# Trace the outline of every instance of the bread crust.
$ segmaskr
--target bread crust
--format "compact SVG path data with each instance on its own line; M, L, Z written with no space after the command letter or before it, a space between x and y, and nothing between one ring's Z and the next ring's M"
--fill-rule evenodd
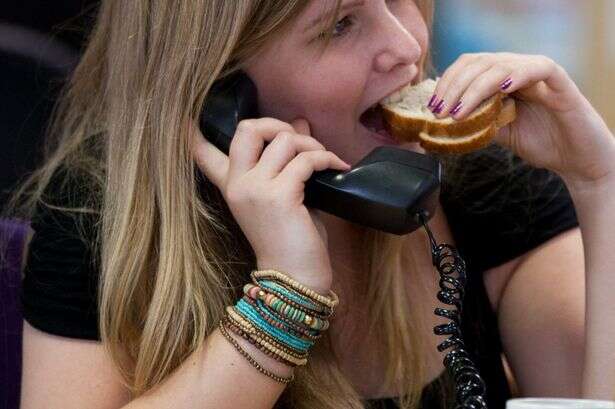
M469 139L457 138L446 138L443 140L423 132L420 133L420 144L426 151L441 153L465 153L480 149L490 144L497 132L497 128L494 123L475 134L476 135L471 137L465 136Z
M502 100L504 93L498 92L487 100L484 109L476 110L463 120L457 121L450 117L434 120L405 116L396 111L389 106L382 106L382 113L386 130L394 137L402 141L408 141L415 142L420 140L419 134L422 132L432 136L446 136L450 138L464 137L478 132L487 127L495 121L500 113L503 106Z
M423 148L428 151L440 153L466 153L483 148L490 144L493 139L497 134L498 130L512 122L516 119L516 105L513 98L505 98L502 102L502 108L496 119L488 126L474 135L459 138L439 137L431 135L425 132L419 134L420 143Z

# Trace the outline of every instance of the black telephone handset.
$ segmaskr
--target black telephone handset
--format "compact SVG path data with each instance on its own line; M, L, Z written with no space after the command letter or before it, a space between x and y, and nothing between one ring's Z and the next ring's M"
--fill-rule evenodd
M465 263L455 248L446 244L437 244L426 222L433 216L438 200L441 176L441 165L437 160L429 156L389 146L383 146L375 149L348 171L344 172L330 169L315 172L306 184L304 204L308 207L316 208L353 222L379 230L400 235L409 233L422 226L426 229L429 237L433 263L440 275L440 290L437 295L439 300L452 308L436 308L435 314L450 321L434 327L434 333L449 337L437 346L439 351L449 350L443 361L456 385L457 408L486 409L486 386L465 348L461 333L461 310L466 278ZM244 119L258 117L256 87L246 74L240 71L214 83L205 102L199 121L202 133L219 149L228 155L230 144L238 123Z
M421 226L418 214L423 214L428 220L432 217L437 204L441 177L441 164L435 159L426 155L390 146L383 146L375 149L366 156L349 171L339 171L331 169L315 172L306 183L304 204L308 207L319 209L358 224L391 233L400 235L409 233ZM217 148L228 155L231 139L240 120L258 117L257 94L255 85L244 72L240 71L214 83L205 102L200 119L201 131Z

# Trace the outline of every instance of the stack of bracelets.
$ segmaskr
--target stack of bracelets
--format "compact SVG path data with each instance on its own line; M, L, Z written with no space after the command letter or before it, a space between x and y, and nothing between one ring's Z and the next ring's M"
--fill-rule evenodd
M220 331L231 344L260 372L279 382L287 384L294 379L294 374L287 378L278 376L264 368L240 346L234 338L230 336L229 330L247 340L269 356L292 367L307 364L308 350L329 326L328 320L339 301L337 295L329 289L329 297L316 293L283 273L275 270L256 270L251 273L252 283L246 284L243 289L244 295L235 305L226 307L227 314L220 322Z

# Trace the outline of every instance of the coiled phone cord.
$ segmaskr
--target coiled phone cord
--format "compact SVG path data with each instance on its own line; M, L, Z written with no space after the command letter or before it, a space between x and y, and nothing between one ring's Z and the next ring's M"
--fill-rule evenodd
M437 244L435 239L427 224L427 216L422 212L417 215L421 223L427 232L431 244L432 262L440 275L439 290L437 297L440 302L453 307L452 309L436 308L434 312L438 316L446 318L451 322L434 326L435 335L445 335L450 336L436 347L441 352L450 349L442 362L455 382L456 396L457 401L455 409L480 409L487 408L485 396L486 392L486 386L477 369L466 350L461 331L461 316L466 280L466 266L455 247L447 244Z

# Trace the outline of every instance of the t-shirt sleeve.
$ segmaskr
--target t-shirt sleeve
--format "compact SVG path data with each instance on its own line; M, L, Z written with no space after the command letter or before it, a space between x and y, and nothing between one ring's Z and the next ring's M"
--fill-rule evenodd
M98 275L98 258L95 251L97 212L86 212L75 209L85 207L90 197L91 189L87 178L71 176L69 179L63 172L54 176L45 191L42 202L37 205L31 221L34 233L29 246L22 285L21 298L24 319L34 327L50 334L80 339L99 340L97 297Z
M487 149L463 158L457 168L462 174L462 178L451 178L450 183L443 183L441 202L458 249L468 265L468 271L479 273L513 259L533 249L562 232L578 226L577 216L568 190L560 177L547 169L534 168L516 156L497 145L492 145Z

